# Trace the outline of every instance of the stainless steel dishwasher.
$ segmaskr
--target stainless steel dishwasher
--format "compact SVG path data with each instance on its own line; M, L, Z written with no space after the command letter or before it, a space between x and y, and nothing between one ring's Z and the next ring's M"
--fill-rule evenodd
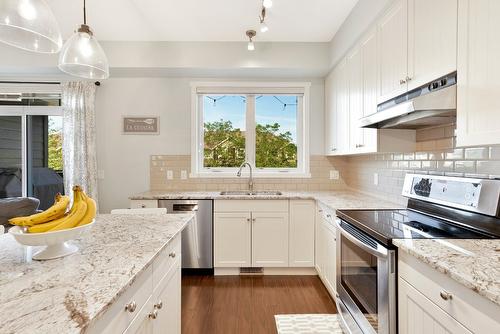
M159 200L159 207L166 208L168 213L172 213L195 212L195 219L186 227L182 233L182 263L183 273L213 273L213 200Z

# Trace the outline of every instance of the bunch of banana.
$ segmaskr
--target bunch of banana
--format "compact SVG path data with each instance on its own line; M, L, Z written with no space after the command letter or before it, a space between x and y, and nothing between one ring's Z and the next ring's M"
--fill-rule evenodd
M71 228L88 224L95 218L96 212L96 202L85 194L80 186L73 186L73 192L74 196L73 200L73 204L71 208L68 212L58 216L57 218L48 219L39 223L28 225L22 225L25 226L29 226L27 229L28 233L40 233L52 231L57 231ZM24 217L15 218L12 220L22 218Z
M58 219L64 216L67 210L70 200L69 196L62 196L59 192L55 197L55 203L51 207L44 211L39 213L28 216L22 217L18 217L10 219L9 223L13 225L26 226L31 226L42 223L52 220Z

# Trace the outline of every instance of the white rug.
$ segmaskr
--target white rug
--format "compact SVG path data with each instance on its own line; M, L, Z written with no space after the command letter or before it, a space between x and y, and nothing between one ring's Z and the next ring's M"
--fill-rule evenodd
M278 334L343 334L336 314L296 314L294 315L275 315Z

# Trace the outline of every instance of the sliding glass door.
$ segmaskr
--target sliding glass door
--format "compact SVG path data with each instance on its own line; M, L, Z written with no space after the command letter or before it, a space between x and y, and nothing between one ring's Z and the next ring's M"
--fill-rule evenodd
M24 150L25 145L23 137L24 120L22 116L0 116L0 198L25 196L26 192L23 188L25 172L23 168L24 158L25 153Z
M46 209L53 204L55 193L64 193L64 187L62 171L62 116L60 108L56 106L31 106L27 107L15 106L0 106L0 198L28 196L38 198L40 202L40 209Z

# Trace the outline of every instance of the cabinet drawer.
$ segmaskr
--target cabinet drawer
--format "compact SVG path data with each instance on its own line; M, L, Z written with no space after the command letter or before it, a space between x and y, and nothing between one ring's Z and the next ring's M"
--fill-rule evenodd
M153 263L153 267L152 280L153 287L156 287L163 278L170 270L174 264L180 265L180 261L175 261L181 258L181 235L178 235L175 239L170 242L165 249L163 249Z
M134 318L139 314L141 309L145 306L150 297L153 290L152 279L152 269L150 265L124 292L112 305L108 311L103 316L89 331L89 333L121 333L127 329ZM127 310L125 305L131 305L135 303L135 307L132 307Z
M473 291L427 265L414 257L400 251L398 265L398 276L407 282L423 295L468 329L475 333L500 333L500 320L497 315L500 314L500 307L492 302ZM449 294L452 298L447 298L445 294Z
M266 212L288 212L288 200L215 200L215 212L247 212L251 211Z
M131 200L130 202L130 206L132 209L137 208L158 208L158 200Z

